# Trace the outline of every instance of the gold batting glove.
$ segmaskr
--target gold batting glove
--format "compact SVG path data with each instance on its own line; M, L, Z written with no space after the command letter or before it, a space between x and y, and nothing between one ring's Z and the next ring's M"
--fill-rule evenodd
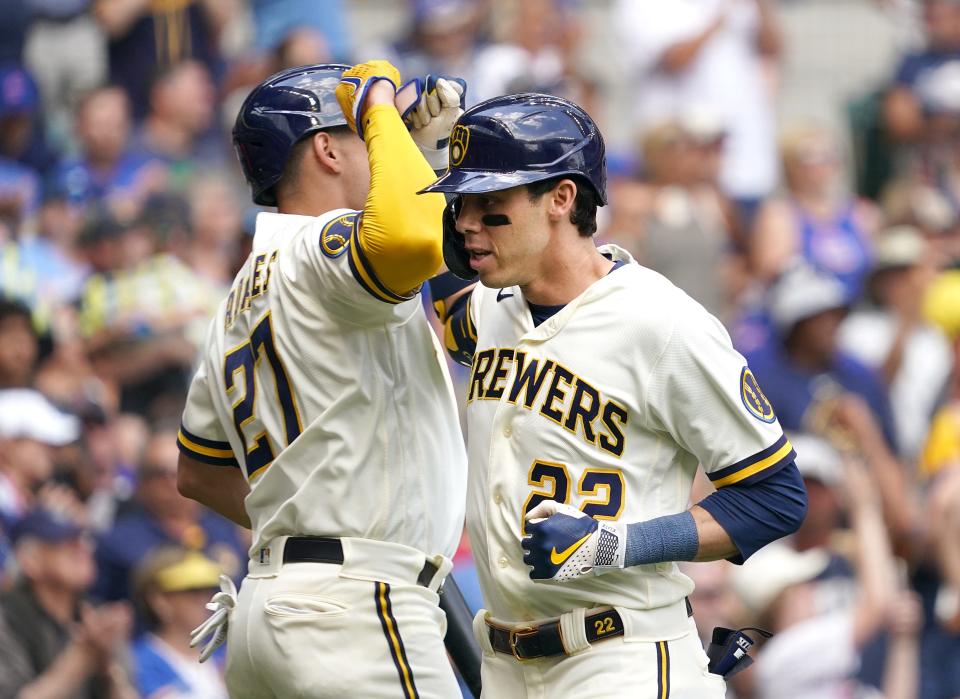
M373 60L364 63L358 64L344 72L335 91L336 97L350 128L363 138L363 126L361 116L366 96L371 85L380 80L385 80L391 83L395 91L400 84L401 78L398 69L386 60Z

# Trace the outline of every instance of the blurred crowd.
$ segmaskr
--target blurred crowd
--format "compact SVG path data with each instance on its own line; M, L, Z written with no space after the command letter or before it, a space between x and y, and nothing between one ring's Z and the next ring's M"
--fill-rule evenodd
M599 241L616 243L684 289L724 322L796 446L810 498L806 523L792 539L766 548L741 567L722 562L685 567L698 586L691 600L705 642L714 626L764 628L776 634L756 650L757 663L731 681L728 696L743 699L862 697L949 699L960 697L960 0L844 0L908 24L895 68L878 84L864 84L857 103L827 105L849 119L847 130L815 123L786 123L777 105L787 40L785 9L810 0L409 0L405 3L298 0L4 0L0 36L0 602L0 697L225 697L217 663L198 664L187 633L205 617L203 605L223 573L239 582L245 568L248 534L178 494L176 433L188 381L210 316L249 250L255 214L236 165L228 131L248 89L278 69L306 63L390 58L406 77L447 72L468 80L468 104L511 91L561 93L588 108L606 132L630 135L608 140L609 206L601 210ZM461 585L474 606L481 605L466 539L457 559ZM617 64L597 71L598 55ZM380 22L354 30L380 11Z

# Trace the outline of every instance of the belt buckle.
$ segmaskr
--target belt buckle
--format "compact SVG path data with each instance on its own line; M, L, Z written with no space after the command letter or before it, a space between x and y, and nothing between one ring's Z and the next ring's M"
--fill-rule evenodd
M518 653L517 643L519 638L521 638L536 634L539 630L535 627L529 626L520 626L511 628L508 633L508 644L511 652L514 658L522 662L530 659L523 657Z

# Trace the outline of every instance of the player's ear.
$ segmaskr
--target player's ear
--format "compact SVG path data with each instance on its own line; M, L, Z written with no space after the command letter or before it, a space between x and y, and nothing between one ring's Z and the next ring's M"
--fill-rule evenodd
M311 137L312 152L319 165L326 171L332 174L340 174L343 170L345 163L344 155L337 140L330 133L323 131L319 131Z
M548 201L548 215L552 221L568 220L572 209L574 205L577 193L577 185L573 180L567 179L562 179L551 191L547 193Z

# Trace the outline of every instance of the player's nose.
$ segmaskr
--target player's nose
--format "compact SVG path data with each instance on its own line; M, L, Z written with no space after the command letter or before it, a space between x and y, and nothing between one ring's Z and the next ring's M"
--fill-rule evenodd
M459 213L456 222L456 230L462 234L475 233L480 230L481 222L481 215L478 207L475 202L471 201L472 197L465 196L462 200Z

